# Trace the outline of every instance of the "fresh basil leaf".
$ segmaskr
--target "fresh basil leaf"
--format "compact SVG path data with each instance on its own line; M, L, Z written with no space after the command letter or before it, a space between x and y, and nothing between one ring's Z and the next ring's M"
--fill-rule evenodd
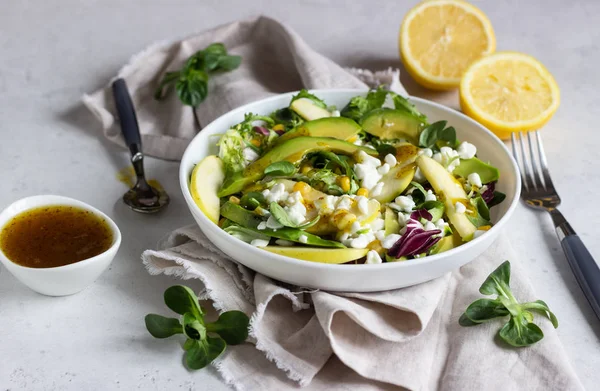
M240 66L242 60L241 56L236 56L228 55L221 58L219 62L219 68L228 71L234 70Z
M248 335L249 318L243 311L228 311L221 314L215 322L206 324L207 331L217 333L228 345L236 345L242 343L247 339Z
M501 203L506 197L507 196L503 193L498 191L494 191L492 200L488 203L488 208L490 208Z
M443 130L439 135L439 139L446 142L453 147L456 145L457 141L456 132L454 127L448 127Z
M192 313L186 312L183 317L183 331L185 335L189 338L196 340L205 339L206 337L206 328L203 324L202 318L198 319Z
M384 104L389 91L382 86L379 86L378 88L370 90L365 97L359 96L352 98L348 104L341 110L341 116L353 119L358 122L368 113L373 110L381 108Z
M186 353L186 362L189 368L195 370L204 368L222 354L226 347L225 341L221 338L215 338L208 336L203 340L199 340L194 343Z
M186 73L185 77L178 78L176 85L176 91L181 101L186 105L192 106L194 107L200 104L207 96L207 91L208 74L202 70L191 70Z
M323 100L314 95L310 93L305 89L302 89L299 93L293 96L290 102L290 104L296 100L304 98L304 99L308 99L312 101L315 105L326 110L327 106Z
M485 322L498 317L503 317L509 315L509 312L499 300L495 300L484 298L475 301L469 305L465 311L467 317L474 322L479 323Z
M281 224L286 227L302 229L306 229L310 227L315 225L319 220L320 216L316 216L313 220L303 224L297 224L292 221L285 209L275 202L270 203L270 211L273 217Z
M207 53L226 54L226 49L223 43L216 42L211 44L204 49L203 52Z
M552 323L554 328L558 328L558 321L556 317L545 302L541 300L537 300L534 302L526 303L521 306L524 309L528 309L540 313L548 318Z
M541 340L544 336L542 331L536 324L528 322L524 317L521 316L517 317L512 317L509 322L504 325L500 330L498 334L505 342L514 347L520 347L529 346Z
M419 138L419 145L424 148L431 148L435 145L444 129L448 121L439 121L425 127L421 132Z
M180 285L176 285L167 289L164 294L164 300L166 305L173 311L183 316L186 313L190 313L196 318L201 320L203 313L199 304L198 299L194 292L188 287Z
M164 77L155 91L154 96L155 100L162 100L166 96L166 92L171 85L179 78L181 73L178 71L174 72L169 72L165 73Z
M272 215L278 222L284 226L289 227L296 228L296 223L292 222L284 208L276 202L271 202L269 209Z
M156 338L166 338L176 334L180 334L183 333L183 328L178 319L164 317L160 315L154 314L148 314L145 318L145 323L147 329L152 336Z
M208 83L209 73L221 70L228 71L235 69L240 65L241 59L239 56L233 56L227 55L226 47L221 43L214 43L197 52L188 58L183 66L179 71L166 73L155 92L154 97L158 100L163 99L166 95L167 89L171 84L175 83L175 88L182 103L195 107L205 99L208 93Z
M511 293L509 296L510 290L509 286L510 282L510 263L508 260L504 262L490 274L481 286L479 290L481 294L487 295L491 295L496 294L503 297L513 297Z
M264 172L265 176L272 176L270 177L279 176L290 176L294 173L296 169L294 165L287 161L276 162L271 164L265 168Z

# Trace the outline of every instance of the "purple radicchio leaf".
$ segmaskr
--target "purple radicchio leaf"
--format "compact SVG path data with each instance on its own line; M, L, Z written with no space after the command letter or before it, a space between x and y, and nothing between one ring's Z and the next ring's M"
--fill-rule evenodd
M270 133L268 129L264 127L260 126L255 126L252 128L254 132L258 133L264 136L268 136Z
M411 219L418 221L421 219L425 219L429 221L431 221L433 217L432 216L426 209L418 209L420 210L413 211L410 216L410 220Z
M495 187L496 181L486 184L486 189L482 194L481 192L481 196L486 203L487 205L491 202L494 197Z
M405 256L412 256L426 252L430 248L438 242L441 238L439 235L442 230L435 230L425 231L419 223L411 218L407 223L405 232L397 242L392 246L388 252L389 255L398 258Z
M283 130L275 130L276 133L280 136L284 134L286 132Z

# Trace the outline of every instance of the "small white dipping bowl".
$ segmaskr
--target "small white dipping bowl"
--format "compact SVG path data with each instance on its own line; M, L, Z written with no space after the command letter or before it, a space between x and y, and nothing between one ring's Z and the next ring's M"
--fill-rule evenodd
M95 281L110 264L115 256L121 243L121 234L116 224L106 215L92 206L71 198L54 195L39 195L21 199L13 203L0 213L0 230L15 216L25 211L35 208L47 206L72 206L86 210L105 220L112 232L113 240L109 249L98 255L69 265L47 268L34 268L22 266L13 262L0 250L0 261L12 275L31 289L39 293L50 296L62 296L69 295L79 292Z
M274 254L252 246L229 235L206 217L192 199L189 188L189 181L194 165L208 155L217 154L217 135L223 134L231 126L243 121L245 113L250 112L265 115L288 105L295 92L275 96L242 106L223 115L205 127L192 141L185 151L181 162L179 175L181 188L188 207L203 233L222 251L240 263L260 273L278 280L301 286L335 291L368 292L388 290L418 284L441 276L475 259L493 243L514 211L519 199L521 184L516 163L502 141L480 124L455 110L433 102L417 98L409 98L419 110L426 115L431 123L441 120L447 120L449 126L455 126L458 139L476 144L478 157L485 161L490 161L501 173L496 189L506 194L504 202L490 210L494 226L482 236L449 251L419 259L381 264L338 265L310 262ZM353 96L366 95L365 90L339 89L310 91L330 104L342 109Z

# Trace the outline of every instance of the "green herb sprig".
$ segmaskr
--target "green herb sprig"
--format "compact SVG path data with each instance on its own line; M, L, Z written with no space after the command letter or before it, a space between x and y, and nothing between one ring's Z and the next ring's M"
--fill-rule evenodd
M208 81L210 76L215 73L221 71L230 71L238 68L241 63L241 57L234 55L228 55L225 46L221 43L214 43L197 52L188 59L181 70L166 73L155 92L154 99L161 100L166 97L169 87L174 84L178 96L182 103L193 107L198 106L206 97L208 93Z
M456 147L457 143L456 130L452 127L446 127L448 121L438 121L429 125L422 130L419 137L419 146L426 148L434 148L440 145L438 144L446 145L453 148Z
M192 369L200 369L208 365L220 355L225 350L227 345L236 345L245 341L248 336L249 317L241 311L229 311L222 313L215 322L207 323L204 318L205 310L199 305L198 298L190 288L180 285L176 285L167 289L164 294L165 304L173 311L182 316L182 320L165 317L155 314L148 314L145 318L146 327L152 336L156 338L166 338L178 334L183 334L188 338L183 346L188 367Z
M557 329L558 321L556 317L550 310L547 304L541 300L524 303L519 303L513 294L509 286L510 278L510 261L505 261L495 270L491 273L478 290L485 295L497 295L497 299L482 298L471 303L460 317L459 322L460 326L474 326L498 318L510 316L509 320L498 332L499 337L511 346L518 347L530 346L539 341L543 338L543 332L533 321L533 311L546 316Z
M285 209L276 202L271 202L269 210L273 217L282 225L286 227L302 229L307 229L315 225L319 221L320 217L318 214L313 220L302 224L295 224L289 216Z

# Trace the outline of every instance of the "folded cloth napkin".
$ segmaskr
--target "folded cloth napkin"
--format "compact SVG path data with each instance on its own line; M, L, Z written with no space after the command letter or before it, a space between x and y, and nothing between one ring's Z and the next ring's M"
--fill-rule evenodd
M214 364L227 383L240 390L280 390L300 386L316 390L382 390L404 388L412 390L512 390L516 389L563 390L583 389L569 364L554 330L548 321L539 320L546 338L530 348L509 348L495 340L498 321L466 329L458 325L458 318L469 303L479 297L478 288L488 274L507 258L513 265L512 288L521 300L536 300L506 237L502 237L482 256L459 270L438 279L409 288L377 293L332 293L282 284L254 272L230 259L209 242L196 226L176 230L158 245L160 249L144 251L142 258L150 273L173 275L180 278L197 280L201 298L212 300L216 309L222 311L240 309L251 316L251 342L231 348ZM271 19L260 17L223 26L169 45L156 45L136 56L119 74L127 80L137 109L146 151L156 156L176 160L195 133L191 111L181 107L174 96L167 102L156 103L151 96L163 72L178 67L191 54L214 41L222 41L232 52L244 56L243 65L237 71L217 76L211 83L209 97L198 109L199 117L206 123L240 104L272 94L302 88L359 87L382 82L402 93L396 72L373 73L359 70L345 70L310 49L294 32ZM100 120L106 137L121 144L116 127L109 86L83 99Z

